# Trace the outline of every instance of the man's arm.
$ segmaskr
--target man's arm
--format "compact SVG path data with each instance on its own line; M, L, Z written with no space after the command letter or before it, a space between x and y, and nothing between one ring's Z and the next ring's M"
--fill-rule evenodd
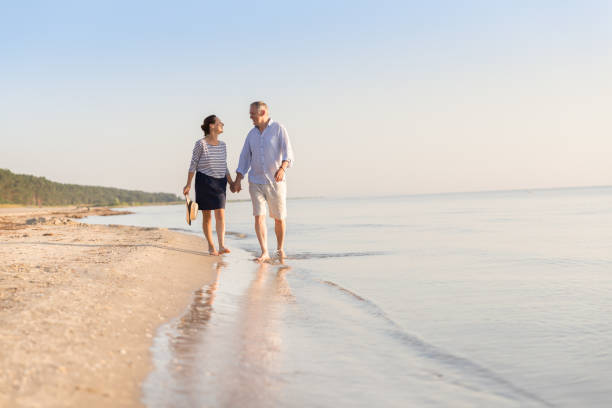
M282 181L284 178L286 171L290 164L290 162L286 160L284 160L278 170L276 171L275 176L275 181L278 182Z
M249 137L247 134L240 156L238 167L236 171L236 178L234 182L234 188L237 193L241 191L241 180L243 179L243 175L249 170L251 164L252 156L249 141Z
M292 148L286 129L282 126L280 127L281 135L281 155L282 161L281 165L275 174L275 180L278 182L283 180L285 176L287 168L293 164L293 152Z
M287 132L285 128L281 126L281 153L282 161L284 162L286 161L288 167L292 166L294 161L294 156L292 146Z
M242 178L243 180L243 176L241 173L237 172L236 174L236 178L234 182L234 190L237 194L238 193L242 190L241 183Z

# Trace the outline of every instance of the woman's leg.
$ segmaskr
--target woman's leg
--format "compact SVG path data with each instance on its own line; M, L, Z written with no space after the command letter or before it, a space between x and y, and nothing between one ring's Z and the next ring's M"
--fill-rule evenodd
M211 255L219 255L214 245L212 235L212 224L211 220L212 216L212 210L202 210L203 216L203 222L202 226L205 237L208 243L208 250Z
M216 223L216 228L219 246L219 254L228 253L231 251L225 247L224 239L225 235L225 220L224 209L222 208L214 210Z

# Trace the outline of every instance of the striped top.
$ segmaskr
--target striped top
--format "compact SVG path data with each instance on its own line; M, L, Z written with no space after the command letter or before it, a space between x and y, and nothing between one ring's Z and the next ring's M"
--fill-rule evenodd
M205 174L211 177L218 178L223 178L230 174L227 165L227 159L226 144L220 140L217 146L207 144L203 139L199 139L195 144L192 155L191 163L189 168L189 172L193 172L197 171Z

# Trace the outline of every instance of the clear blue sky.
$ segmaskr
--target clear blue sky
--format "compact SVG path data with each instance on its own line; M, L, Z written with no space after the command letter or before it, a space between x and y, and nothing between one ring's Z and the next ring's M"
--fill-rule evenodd
M215 112L227 124L222 138L228 143L230 169L235 169L244 137L250 128L247 105L254 100L268 101L273 118L287 126L297 159L289 174L289 196L398 194L612 184L610 165L612 121L608 112L612 97L612 3L605 1L443 1L179 2L130 2L25 1L4 3L0 15L0 167L61 182L179 193L185 181L191 149L199 136L202 117Z

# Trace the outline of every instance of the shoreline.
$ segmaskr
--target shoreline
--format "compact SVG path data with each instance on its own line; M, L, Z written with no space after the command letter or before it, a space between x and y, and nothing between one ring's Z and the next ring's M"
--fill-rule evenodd
M95 407L118 406L141 406L141 384L153 367L150 350L157 328L162 324L179 315L191 303L194 292L214 279L214 266L220 258L208 256L201 238L163 229L121 226L88 225L73 221L72 216L102 215L99 210L82 211L73 207L35 209L0 208L0 349L0 406L84 406ZM106 215L117 215L116 211L105 209Z

